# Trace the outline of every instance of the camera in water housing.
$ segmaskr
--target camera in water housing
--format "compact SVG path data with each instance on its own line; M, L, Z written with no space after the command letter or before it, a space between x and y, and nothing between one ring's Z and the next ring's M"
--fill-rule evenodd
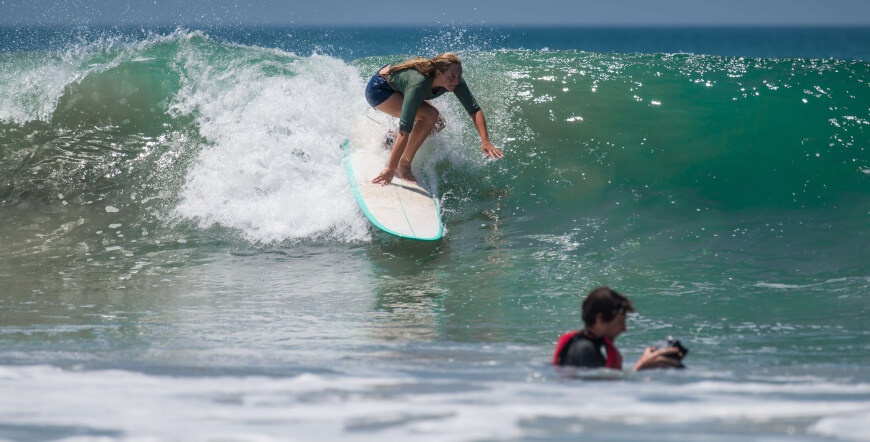
M668 354L664 356L677 360L680 363L679 368L686 368L682 363L682 359L689 353L688 349L682 345L680 341L672 336L668 336L666 341L659 343L655 345L656 349L675 348L679 351L676 353Z

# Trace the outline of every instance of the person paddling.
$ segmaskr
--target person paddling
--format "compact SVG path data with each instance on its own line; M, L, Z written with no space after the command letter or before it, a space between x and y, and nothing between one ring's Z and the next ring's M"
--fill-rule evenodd
M386 185L395 177L410 181L416 181L411 170L411 163L418 149L430 134L443 128L445 122L437 109L427 101L440 96L447 92L453 92L470 116L481 138L481 148L485 156L494 159L502 158L505 154L490 142L484 115L462 77L462 66L459 57L452 53L443 53L431 59L419 57L393 65L385 65L374 74L367 85L365 93L368 103L375 109L399 119L399 130L392 148L388 166L371 182Z

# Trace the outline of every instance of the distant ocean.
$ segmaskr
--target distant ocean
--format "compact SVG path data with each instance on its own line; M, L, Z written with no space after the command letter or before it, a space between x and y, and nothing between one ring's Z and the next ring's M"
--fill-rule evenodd
M870 440L870 31L866 28L443 28L148 28L0 27L0 398L0 440L345 440L426 441L531 440ZM440 199L446 238L434 243L408 242L374 230L356 207L341 162L340 145L366 111L363 86L376 68L412 55L429 56L453 50L463 59L464 76L486 115L492 140L506 152L502 161L483 160L477 135L457 100L447 96L432 101L448 119L431 150L420 153L414 167L432 172L428 185ZM555 371L549 364L558 335L581 326L580 301L591 288L604 283L629 296L638 308L617 343L630 366L646 346L673 335L690 349L686 370L617 374Z

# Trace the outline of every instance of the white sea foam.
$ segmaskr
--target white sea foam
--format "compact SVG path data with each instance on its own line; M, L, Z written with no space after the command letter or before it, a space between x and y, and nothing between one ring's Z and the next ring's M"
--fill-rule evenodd
M851 278L835 278L833 279L828 279L823 282L799 285L793 284L776 283L766 282L761 281L753 285L756 287L779 289L803 289L823 286L827 284L832 284L846 282Z
M841 416L829 416L822 419L811 426L808 431L830 437L851 440L870 440L870 426L867 425L870 420L870 412L864 411L862 412L848 413Z
M759 282L754 285L757 287L767 288L782 289L796 289L805 287L806 286L789 284L775 283Z
M284 378L246 377L166 377L123 371L68 371L46 366L14 367L0 367L0 396L16 399L0 402L0 414L7 425L40 428L80 428L109 433L116 432L130 438L156 440L204 440L231 435L237 440L420 440L425 441L503 439L558 435L564 431L594 435L601 427L622 428L622 432L642 431L649 424L661 425L677 424L672 434L704 434L713 425L731 426L740 421L750 423L757 436L779 434L782 422L810 422L808 427L796 430L848 439L864 439L869 435L865 424L870 412L870 404L866 400L867 385L852 390L849 385L828 382L777 384L745 389L739 383L711 382L665 385L658 381L582 382L467 381L470 385L457 385L455 381L384 374L377 377L303 374ZM569 424L567 431L559 425L536 424L550 419ZM762 395L734 395L748 390Z
M278 62L239 60L219 70L211 66L201 53L190 52L184 61L188 76L172 110L178 113L195 115L201 135L207 139L195 164L188 173L176 214L182 218L195 219L203 227L218 225L236 230L249 241L265 243L306 238L328 237L348 241L367 239L367 224L361 216L351 195L341 160L340 144L348 135L353 121L367 108L362 93L365 84L355 69L336 59L317 55L305 58L282 54ZM273 68L292 68L294 75L267 75L263 70Z

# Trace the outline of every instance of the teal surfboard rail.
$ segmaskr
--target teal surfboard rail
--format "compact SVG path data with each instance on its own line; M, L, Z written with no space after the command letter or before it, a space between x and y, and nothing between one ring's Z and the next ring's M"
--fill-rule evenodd
M345 139L341 146L343 153L343 161L348 178L354 197L363 213L372 224L379 229L387 233L398 237L422 241L435 241L443 238L443 225L439 222L438 232L435 236L429 237L410 236L397 232L382 224L372 213L369 209L360 191L355 172L353 168L350 150L350 139ZM433 198L435 206L436 212L440 214L440 206L437 200Z

